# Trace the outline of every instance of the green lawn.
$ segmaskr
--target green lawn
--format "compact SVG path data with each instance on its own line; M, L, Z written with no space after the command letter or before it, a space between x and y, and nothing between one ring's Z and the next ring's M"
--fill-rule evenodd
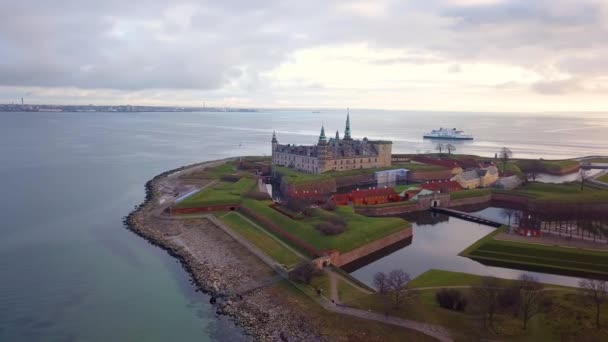
M174 208L187 208L211 205L232 204L240 203L242 194L246 193L254 188L256 184L256 180L249 178L242 178L238 181L233 183L229 182L221 182L205 189L191 196L176 204Z
M409 188L418 187L422 184L416 183L411 183L413 184L402 185L398 185L394 187L395 191L398 193L400 193L405 190Z
M603 182L608 183L608 174L606 174L596 179L597 180L601 182Z
M220 218L224 222L237 233L252 243L270 257L287 268L288 269L298 264L301 260L299 257L287 248L264 232L247 221L237 214L232 212Z
M268 206L272 201L260 201L249 199L244 199L242 205L258 214L271 220L285 230L318 249L338 249L343 253L383 237L390 234L401 230L409 225L408 221L398 218L375 218L363 216L355 213L353 208L349 206L343 206L339 207L333 212L329 212L319 209L314 216L301 220L293 220ZM337 215L345 219L347 224L346 231L336 236L326 236L322 234L315 228L315 224L322 222L324 215Z
M435 171L446 170L447 168L440 166L427 164L417 163L409 162L411 163L395 163L392 168L399 169L399 168L403 168L407 169L411 171Z
M589 162L594 163L608 163L608 158L596 158L589 160Z
M403 163L399 164L394 164L389 167L376 168L358 169L339 171L331 171L319 174L304 173L290 168L279 166L275 166L272 168L283 176L283 180L288 184L298 184L325 180L335 178L355 176L372 174L378 171L397 169L404 168L413 171L432 171L445 170L445 168L439 166L414 163Z
M472 189L462 190L450 193L450 199L454 200L468 198L485 196L491 194L491 190L489 188L485 188L483 189Z
M514 190L506 191L500 191L502 192L525 196L539 200L574 203L587 202L595 203L600 202L608 202L608 190L586 185L583 191L580 190L580 183L576 182L557 184L531 182L524 186Z
M575 169L579 166L579 162L575 160L545 160L541 159L537 160L529 159L517 159L508 163L515 165L519 168L524 168L524 164L529 164L533 161L538 161L539 172L547 173L552 174L563 174L565 171Z
M480 284L483 277L472 274L434 269L430 269L412 280L409 284L410 288L438 287L443 286L474 286ZM510 280L505 280L506 282L510 282Z
M282 281L269 290L276 294L275 300L280 300L287 306L304 314L304 319L308 321L318 328L324 339L331 341L357 341L361 340L370 341L387 341L385 342L418 341L422 342L429 341L437 341L434 339L421 333L398 326L386 324L371 320L357 318L352 316L336 313L326 310L312 300L309 296L315 296L314 292L300 283L297 287L286 281Z
M491 340L504 341L549 341L560 340L556 326L562 324L572 324L573 331L579 333L579 337L586 337L593 341L605 340L608 335L608 329L597 330L593 328L594 308L586 301L582 299L574 288L547 284L546 288L552 289L544 292L545 297L553 304L544 308L542 313L531 319L527 331L522 330L521 318L504 311L497 311L495 319L495 331L485 330L477 312L474 296L474 289L465 288L459 289L469 300L466 312L458 312L440 308L436 302L435 295L438 289L429 289L416 291L413 299L398 309L394 308L389 300L378 294L363 296L347 303L347 305L379 313L388 313L392 315L423 322L441 325L450 330L455 341ZM476 275L432 269L419 276L410 282L410 288L453 286L475 286L480 284L482 277ZM504 279L499 279L501 286L513 285L514 280ZM607 322L607 318L602 316L602 321Z
M495 240L494 236L504 230L500 229L493 232L479 240L459 254L480 261L487 261L497 263L503 263L518 266L523 268L555 273L582 274L608 275L608 252L576 248L570 248L512 241Z

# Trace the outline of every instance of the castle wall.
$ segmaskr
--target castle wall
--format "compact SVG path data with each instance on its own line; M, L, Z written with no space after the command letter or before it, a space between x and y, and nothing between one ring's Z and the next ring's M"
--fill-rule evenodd
M409 238L413 235L413 229L410 227L404 227L404 229L372 242L342 254L337 251L331 251L329 255L332 264L339 267L345 265L391 245L402 240Z
M412 171L408 172L408 176L407 177L408 181L416 182L432 180L446 179L450 179L452 177L451 170L445 169L446 170L426 171Z

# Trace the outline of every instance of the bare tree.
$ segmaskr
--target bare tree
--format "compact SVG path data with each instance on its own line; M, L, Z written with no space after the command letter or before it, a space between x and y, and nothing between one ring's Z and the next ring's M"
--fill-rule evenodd
M580 190L583 191L584 189L584 185L588 179L589 177L587 173L584 169L581 168L580 171L580 183L581 187Z
M608 284L605 280L591 279L584 279L579 282L580 290L585 297L590 300L595 304L596 312L596 328L599 329L600 327L600 316L601 306L608 298Z
M506 170L506 165L511 158L513 154L511 150L509 148L505 147L504 147L499 151L498 156L501 160L503 165L503 172L507 171Z
M543 169L543 168L542 164L540 160L523 160L519 162L519 164L520 168L524 174L526 179L526 181L536 181L536 178L538 175Z
M315 276L319 276L320 272L311 262L307 262L298 266L294 270L289 273L289 278L292 280L298 281L303 283L310 284L312 280Z
M519 310L522 316L523 329L526 331L529 320L542 310L541 302L543 298L543 291L544 285L538 281L535 277L527 274L522 274L519 279L520 283L520 295Z
M445 148L448 152L448 154L452 154L456 149L456 147L452 144L449 143L445 145Z
M508 208L505 208L501 210L501 216L508 218L508 227L510 230L511 226L511 220L514 215L515 215L516 211L512 209Z
M498 301L502 290L501 291L499 280L494 277L483 277L480 286L473 291L473 295L476 302L477 306L482 312L484 319L484 326L494 329L494 317L499 305Z
M438 149L440 156L442 153L442 152L444 149L445 148L443 144L442 143L438 143L435 148L437 151Z
M410 280L409 274L402 270L397 269L390 272L387 277L389 290L392 295L395 307L395 308L399 308L403 301L408 298L407 286Z
M383 272L379 272L375 274L374 278L373 283L377 290L379 294L385 294L388 292L389 288L388 279L387 275Z

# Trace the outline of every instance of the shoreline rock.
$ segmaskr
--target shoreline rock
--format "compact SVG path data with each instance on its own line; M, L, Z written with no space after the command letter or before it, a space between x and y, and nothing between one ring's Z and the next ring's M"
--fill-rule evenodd
M196 291L200 291L210 296L209 303L215 307L217 314L229 317L235 324L243 329L243 333L252 337L256 340L321 340L313 327L307 325L304 330L299 315L275 300L262 290L257 290L244 296L239 295L233 296L227 295L225 290L226 284L230 282L230 276L219 270L217 266L197 259L188 248L177 243L170 236L158 230L158 226L171 224L159 221L149 224L156 219L152 217L151 211L158 208L156 201L161 195L157 185L172 174L204 165L216 161L209 161L180 167L160 173L145 183L145 194L144 201L135 207L133 211L123 218L123 222L126 228L144 239L149 243L164 250L170 255L179 261L182 268L189 274L191 283L196 286Z

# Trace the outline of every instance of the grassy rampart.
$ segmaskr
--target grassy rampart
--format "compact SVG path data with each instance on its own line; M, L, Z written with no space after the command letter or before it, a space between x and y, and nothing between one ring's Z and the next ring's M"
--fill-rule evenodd
M239 203L243 194L251 190L255 187L256 183L254 179L244 177L236 182L221 182L210 187L206 188L176 204L174 208L187 208L227 204Z
M287 248L264 232L259 229L243 218L235 213L227 213L219 218L238 234L249 241L261 250L271 258L289 269L301 261L299 257Z
M336 249L343 253L361 246L403 229L410 224L401 218L374 218L356 214L351 206L338 207L333 213L319 209L315 211L314 215L301 220L294 220L269 207L271 201L260 201L245 199L242 206L271 221L292 235L318 249ZM326 221L329 216L338 216L346 221L346 230L339 235L329 236L324 235L315 228L316 224Z
M520 268L560 274L608 276L608 252L593 250L536 244L532 238L529 243L498 240L494 237L504 230L500 229L492 232L476 242L459 254L479 261L487 261L494 264L504 263L502 264Z

